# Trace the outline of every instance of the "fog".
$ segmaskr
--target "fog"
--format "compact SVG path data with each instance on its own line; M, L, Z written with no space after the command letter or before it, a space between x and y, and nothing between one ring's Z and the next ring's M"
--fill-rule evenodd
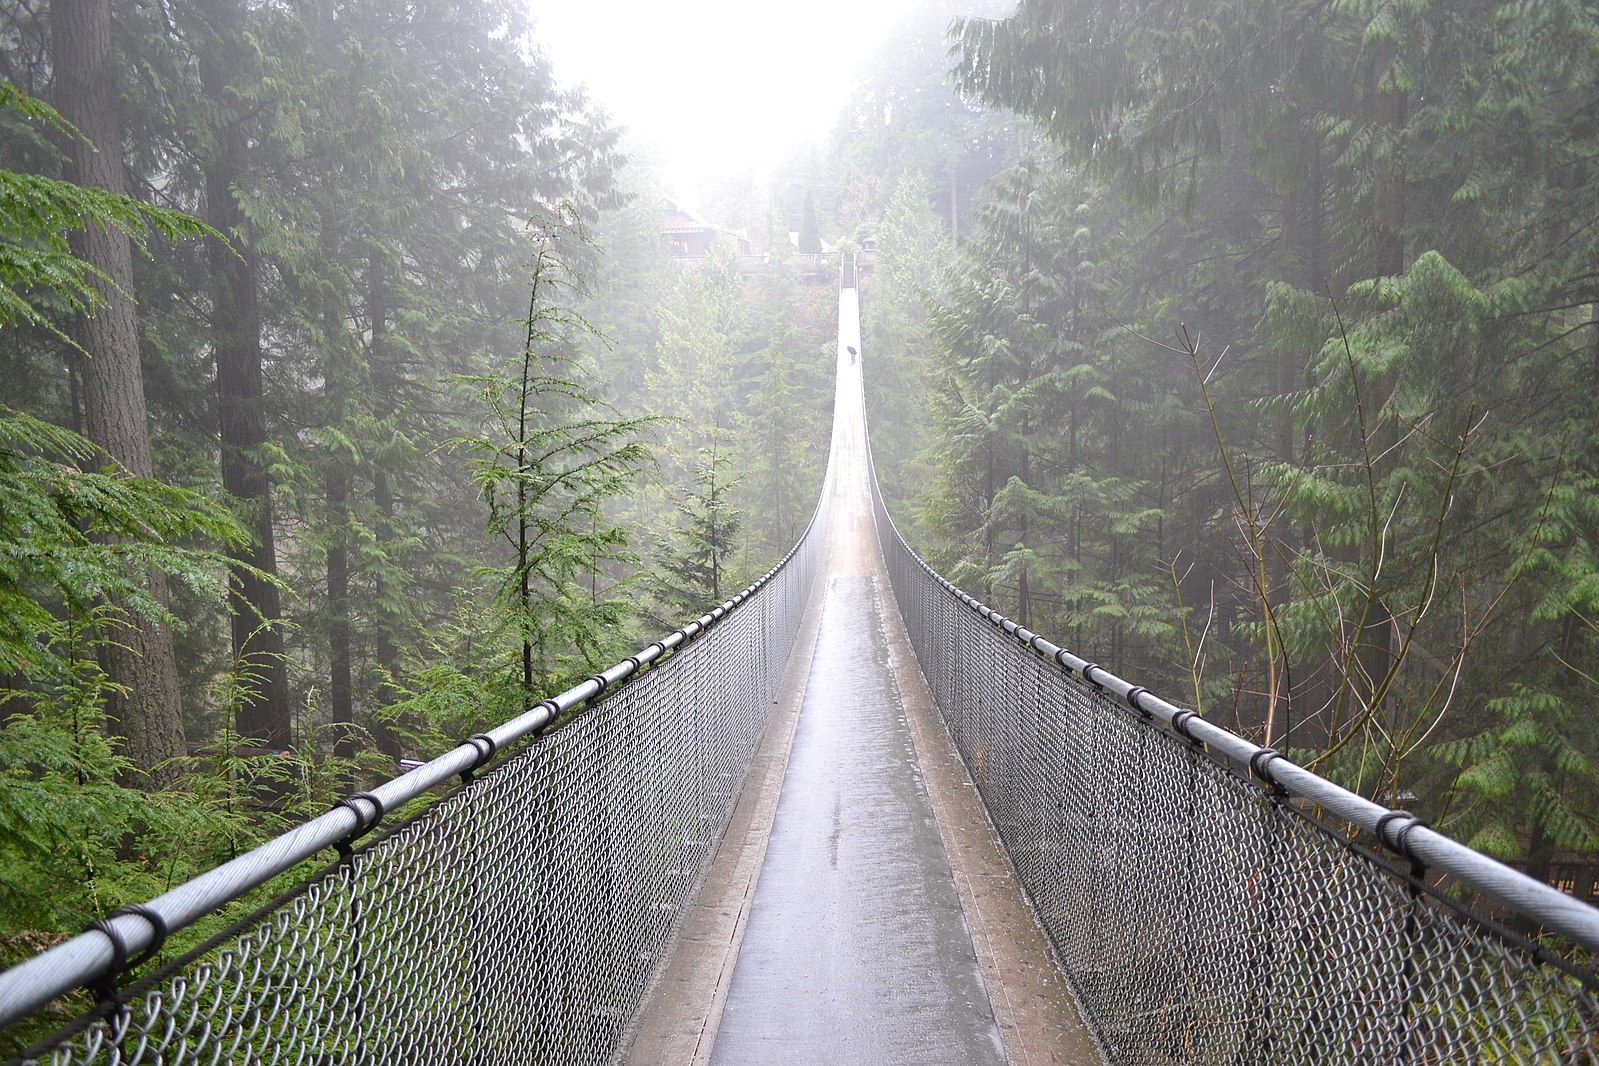
M875 468L894 519L929 564L1019 623L1149 689L1585 899L1599 898L1599 287L1599 50L1593 1L1328 3L1323 0L818 0L814 3L466 0L0 0L0 707L0 883L31 886L0 901L0 960L259 839L263 826L217 813L277 808L287 776L306 785L296 817L405 760L429 756L618 660L764 573L806 527L828 459L842 257L859 255L862 372ZM171 788L181 855L127 845L159 812L139 797Z
M534 2L535 38L550 55L561 83L586 86L592 98L662 158L668 187L688 195L705 176L769 172L789 151L825 136L860 76L862 66L895 22L916 6L916 0L824 0L796 6L726 0L655 3L648 0L603 0L591 3Z

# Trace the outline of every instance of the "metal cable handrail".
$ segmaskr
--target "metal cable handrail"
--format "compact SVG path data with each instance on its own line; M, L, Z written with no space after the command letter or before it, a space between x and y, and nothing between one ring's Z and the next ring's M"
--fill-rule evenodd
M1112 1062L1599 1063L1599 911L1431 829L1416 816L1375 803L1075 655L984 605L935 572L899 535L872 469L874 509L892 586L930 689L1083 1009ZM1430 882L1429 871L1495 899L1532 927L1558 932L1576 947L1563 953L1529 941ZM1365 831L1396 858L1390 860L1346 836L1346 825Z
M506 791L505 780L519 778L523 808L532 789L547 807L574 785L537 768L540 760L576 759L613 796L599 808L581 807L590 818L614 818L626 827L573 824L568 831L621 839L660 853L649 871L612 847L586 875L605 897L563 904L573 924L640 926L627 934L652 961L643 967L621 960L596 982L628 986L608 993L597 1039L565 1038L565 1061L603 1061L649 978L655 953L676 927L676 912L698 881L725 823L788 657L825 543L833 473L831 453L818 508L796 544L778 564L736 596L605 670L425 763L148 902L113 912L84 933L0 973L0 1030L79 987L97 987L111 1001L59 1034L42 1052L53 1061L159 1062L172 1048L237 1044L238 1034L217 1030L210 1015L176 1016L193 1008L193 989L233 979L238 1000L211 1003L235 1025L248 1013L264 1039L319 1048L371 1042L350 1026L370 1005L346 1006L309 1031L282 1032L278 1001L323 994L328 981L355 980L344 970L382 954L369 907L363 931L331 933L332 926L363 921L353 887L341 903L340 880L354 884L385 862L385 849L427 862L421 839L433 832L443 838L474 819L508 817L471 811L477 796ZM165 938L329 847L339 847L344 861L247 921L229 946L212 945L163 969L166 981L141 980L145 1002L131 1007L111 984L128 964L158 950ZM448 886L411 885L406 863L385 876L431 906L457 905L482 866L506 865L506 855L460 855L461 867L436 873ZM401 805L459 776L463 785L425 811L401 832L356 851L351 845ZM632 754L596 761L580 752L616 742L606 733L626 737ZM326 959L321 937L352 938L354 962ZM674 767L645 766L644 752L686 745ZM409 1050L389 1048L384 1061L431 1061L414 1040ZM477 777L496 754L531 738L532 746ZM502 891L538 894L550 886L518 885L515 864ZM397 905L384 919L393 933L415 917ZM561 847L552 827L529 824L550 851ZM625 766L654 782L648 789L617 777ZM298 987L295 966L317 970L313 987ZM362 995L396 999L405 989L372 987ZM282 985L260 976L272 965L287 968ZM274 1054L264 1046L248 1045L245 1062ZM234 972L247 957L254 976L247 981ZM389 885L372 881L365 892L381 896ZM618 809L618 795L647 810ZM530 851L515 861L536 865L542 860ZM412 954L441 947L418 940ZM451 902L435 898L448 887L457 893ZM504 846L520 848L512 832ZM572 877L565 866L551 876Z

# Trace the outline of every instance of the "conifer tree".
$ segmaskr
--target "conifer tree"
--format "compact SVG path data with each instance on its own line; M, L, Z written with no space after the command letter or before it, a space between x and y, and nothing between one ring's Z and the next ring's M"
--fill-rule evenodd
M798 250L801 254L812 255L822 253L822 243L814 196L811 191L807 190L802 210L801 222L798 232Z
M119 227L88 224L72 230L73 253L92 270L93 300L72 329L83 359L85 429L111 463L136 477L149 478L154 473L133 296L132 251L129 235ZM69 177L73 182L122 197L127 189L122 152L123 134L109 0L69 0L54 7L52 40L61 115L75 128L68 137ZM169 778L171 761L187 753L171 629L157 619L133 614L123 639L104 647L113 683L110 717L125 739L132 764L158 782ZM151 572L149 594L158 602L166 601L165 576Z
M235 502L253 538L235 551L231 631L234 657L256 681L239 706L235 725L239 735L267 749L282 750L292 743L291 712L282 623L272 485L268 469L269 426L264 380L260 299L260 230L250 225L245 209L255 179L251 143L260 145L270 102L261 89L260 55L252 48L245 6L238 0L195 0L189 30L198 48L198 85L204 97L204 135L199 150L206 222L227 236L232 246L212 250L210 326L214 353L222 486Z
M601 598L590 580L608 563L632 563L626 532L608 519L604 507L625 492L652 457L640 437L651 421L616 417L582 378L571 346L587 326L573 311L575 220L569 210L537 223L522 351L494 371L460 379L479 392L488 409L479 435L454 440L468 455L468 469L489 511L487 534L510 551L510 563L483 568L479 574L490 582L496 616L491 632L511 636L520 648L518 678L524 699L532 697L540 681L559 674L565 660L575 653L583 663L628 613L631 602L613 593Z
M928 320L938 294L937 283L951 264L954 252L932 207L933 183L923 174L910 174L895 183L877 233L877 248L863 320L866 350L872 353L871 363L862 369L872 420L872 448L880 484L897 515L907 513L904 505L914 500L916 486L929 484L929 422L936 363Z
M656 629L673 629L720 603L743 586L733 563L741 544L742 515L730 502L737 480L729 477L727 454L715 437L698 458L693 486L675 496L678 525L674 533L657 537L656 564L658 570L652 588L659 607L649 617Z

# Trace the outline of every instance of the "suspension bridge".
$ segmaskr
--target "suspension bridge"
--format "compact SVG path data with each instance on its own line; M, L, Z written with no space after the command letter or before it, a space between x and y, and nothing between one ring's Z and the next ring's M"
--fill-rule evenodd
M900 538L875 486L862 403L859 314L852 266L841 275L834 435L823 491L811 525L786 559L744 592L608 670L187 884L104 917L81 935L0 974L0 1027L63 1023L15 1061L26 1063L1034 1063L1599 1064L1599 911L1459 845L1409 814L1372 803L1014 624L931 572ZM317 855L329 865L181 956L167 939Z

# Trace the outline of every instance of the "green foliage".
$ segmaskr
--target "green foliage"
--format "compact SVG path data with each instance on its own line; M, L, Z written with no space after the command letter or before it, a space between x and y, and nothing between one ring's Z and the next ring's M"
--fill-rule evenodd
M148 574L153 569L176 579L202 596L218 602L226 592L217 572L225 556L218 550L188 546L197 537L230 545L245 537L234 518L216 503L189 490L86 466L98 453L92 444L69 431L0 406L0 628L0 660L6 672L46 684L77 669L71 656L84 654L85 633L74 629L71 655L61 646L60 611L93 621L89 631L109 641L128 613L166 625L174 621L167 608L149 595ZM125 605L118 611L106 606L112 601Z
M836 301L830 287L801 288L791 277L779 272L744 286L737 329L740 357L728 442L730 506L742 513L739 572L752 575L764 571L795 543L814 513L828 457L836 335Z
M939 492L925 503L926 529L955 571L1003 596L1025 577L1065 589L1059 625L1085 649L1132 615L1150 569L1168 573L1190 670L1183 686L1208 715L1295 752L1356 789L1379 798L1414 790L1429 818L1541 873L1557 851L1593 852L1595 728L1570 709L1590 702L1598 664L1592 402L1599 348L1594 305L1595 231L1584 223L1599 203L1592 109L1599 100L1599 62L1590 13L1577 4L1290 3L1270 9L1220 0L1176 7L1083 0L1025 0L1003 18L963 17L953 30L956 79L971 97L1036 121L1061 158L993 184L976 246L993 250L942 290L939 333L952 373L937 391ZM1159 679L1142 654L1170 661L1156 626L1152 643L1119 648L1124 672ZM1086 186L1070 219L1049 190L1070 175ZM1092 277L1079 309L1054 302L1051 286ZM1104 558L1133 565L1130 586L1103 569ZM1137 426L1134 445L1119 443L1117 424Z
M133 768L114 741L103 713L112 685L91 654L108 623L94 612L82 616L70 612L56 625L55 636L67 654L69 670L51 683L5 692L0 702L0 870L0 966L8 966L80 932L89 922L124 904L145 901L261 843L307 817L324 812L346 788L355 764L326 756L324 745L312 743L301 749L245 757L227 734L183 762L182 774L166 790L152 791L123 784ZM156 964L172 959L305 876L308 870L295 868L218 913L174 934ZM13 1053L67 1019L49 1011L0 1035L0 1049ZM237 674L226 676L222 686L238 688L249 681ZM56 1005L57 1012L75 1008L70 998Z
M937 285L954 254L944 226L931 207L931 180L917 173L900 179L895 185L877 230L876 261L866 283L862 341L872 360L862 368L868 403L872 413L871 436L879 480L895 514L905 516L916 486L928 484L932 471L925 457L931 443L928 435L936 366L928 322L937 296Z
M981 230L940 292L930 325L941 354L941 385L934 394L936 480L927 499L926 533L950 576L1031 628L1074 636L1088 654L1146 654L1176 633L1163 570L1148 532L1158 530L1172 507L1156 477L1160 452L1133 452L1127 424L1155 412L1147 374L1116 370L1119 349L1102 341L1106 320L1096 303L1106 297L1097 263L1116 245L1084 223L1093 189L1078 176L1032 158L998 178L980 215Z
M1503 859L1522 857L1522 839L1530 833L1538 846L1599 853L1599 819L1587 801L1599 785L1599 769L1592 746L1577 741L1573 709L1562 695L1516 682L1507 695L1489 701L1486 708L1491 717L1487 728L1474 736L1438 745L1437 757L1460 770L1452 785L1466 803L1459 822L1471 845ZM1591 681L1583 695L1592 695Z
M653 420L615 417L581 377L570 347L573 333L587 327L566 302L574 278L561 242L574 235L568 217L546 221L536 233L524 343L518 358L497 372L462 377L460 382L477 390L488 410L479 435L451 440L468 454L467 468L488 509L487 536L504 542L512 554L511 564L478 568L477 576L491 582L496 620L491 635L514 635L521 647L524 694L562 669L564 656L576 652L580 663L591 664L603 636L629 616L631 602L615 588L601 595L597 584L606 564L634 562L625 531L608 520L604 507L622 495L652 458L640 435Z
M97 452L90 443L62 428L0 407L0 730L0 964L9 964L78 930L110 908L151 897L259 840L286 821L260 818L264 800L294 786L299 799L277 809L278 820L330 803L332 788L316 785L335 769L310 752L243 760L221 739L207 769L190 769L165 791L149 791L129 783L145 780L123 753L106 718L107 701L119 689L96 658L137 615L156 624L177 623L165 605L150 597L148 573L158 571L214 603L224 596L224 553L203 543L234 543L245 535L226 509L198 494L153 481L86 467ZM248 681L228 674L230 686Z
M221 238L214 230L187 214L146 204L133 198L46 177L0 168L0 327L24 322L45 329L66 343L74 344L56 324L55 316L92 313L100 302L99 287L111 282L102 272L73 254L65 234L87 225L121 230L143 249L143 237L151 232L168 239L204 235ZM70 137L82 137L52 107L0 80L0 111L11 111L40 128Z
M659 428L663 447L664 473L669 484L689 484L699 451L709 445L712 435L732 421L739 370L739 344L745 292L739 261L730 241L718 239L705 259L668 275L654 307L655 357L646 371L647 409L666 420Z
M652 590L660 608L651 612L650 621L659 629L672 629L701 614L741 589L745 583L732 564L741 544L742 515L730 502L737 480L728 476L729 458L714 439L711 447L701 453L693 487L675 495L678 526L672 535L656 536L656 565L658 569Z
M435 746L452 721L443 703L405 707L458 671L460 697L492 716L525 699L521 672L481 654L494 619L477 598L462 645L440 639L464 575L489 559L470 505L477 490L438 442L469 434L478 413L452 376L487 378L488 354L514 348L522 332L510 324L528 296L515 265L527 252L519 219L534 205L573 200L588 211L614 202L615 136L578 93L558 90L521 8L495 0L458 10L343 1L320 9L221 5L120 11L112 43L127 132L125 167L137 200L59 182L59 141L79 135L37 98L0 83L0 367L28 414L0 411L0 674L9 721L0 737L5 812L20 844L4 851L0 936L10 959L120 903L145 897L317 811L363 776L391 773L401 740ZM147 236L219 235L190 216L224 201L205 181L233 132L248 146L223 184L243 215L227 238L259 268L253 295L270 361L258 410L268 436L249 456L275 483L279 567L300 591L283 663L294 681L295 744L256 755L231 728L234 711L261 689L260 663L226 659L225 552L251 539L207 494L217 481L216 323L209 297L216 266L196 243L147 241ZM139 480L102 468L88 445L57 427L82 417L82 364L63 323L96 310L107 279L72 257L66 233L85 224L119 228L134 239L138 325L159 478ZM143 795L126 787L127 760L110 736L105 697L128 693L98 671L95 656L135 618L177 627L191 745L168 790ZM28 11L0 44L2 69L30 87L54 77L43 21ZM349 719L334 721L331 635L343 628ZM580 640L614 658L619 635L602 609ZM171 602L159 602L140 578L155 569L173 578ZM330 561L343 554L345 595L333 602ZM228 92L206 92L203 75L221 63ZM569 543L555 543L552 558L583 554ZM61 898L56 917L27 909ZM74 840L98 871L86 879ZM457 656L443 668L429 654Z
M823 249L814 196L808 189L805 198L798 235L798 251L802 254L819 254Z
M93 632L105 623L92 611L51 625L68 666L51 685L29 693L13 690L6 693L4 726L0 730L0 839L1 894L12 936L58 932L100 909L106 887L99 875L110 872L118 893L128 890L115 879L128 876L114 858L122 833L138 822L162 813L143 792L118 784L119 772L128 768L100 727L102 707L109 681L92 656ZM32 706L18 707L25 698Z
M633 498L631 522L642 529L677 524L676 497L697 485L702 456L714 448L728 464L731 505L746 516L735 570L757 573L786 552L812 515L826 459L836 301L828 287L801 287L783 263L748 275L731 241L719 239L703 259L663 264L648 277L629 280L629 288L648 309L614 337L609 361L628 353L636 363L627 373L642 376L625 409L660 417L653 430L660 478ZM598 289L591 303L603 314L611 307L609 293ZM659 216L640 221L659 242Z

